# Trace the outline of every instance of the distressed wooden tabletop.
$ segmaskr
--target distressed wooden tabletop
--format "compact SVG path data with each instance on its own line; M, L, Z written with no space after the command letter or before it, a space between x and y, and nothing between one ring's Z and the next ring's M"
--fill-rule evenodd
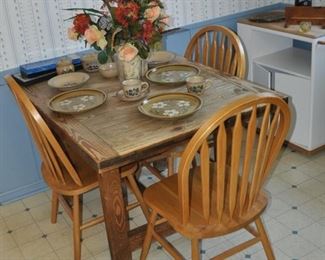
M188 138L210 117L222 106L237 98L259 92L269 92L269 91L250 82L221 75L216 71L200 65L195 65L200 68L200 74L213 80L214 84L201 95L203 102L202 108L194 114L184 119L172 120L163 120L151 118L140 113L137 108L141 101L131 102L121 101L116 92L122 88L118 79L105 79L98 73L89 74L90 79L83 88L99 89L107 93L108 97L105 103L99 107L84 113L72 115L65 115L52 112L48 107L48 100L61 92L53 89L48 86L46 81L25 88L27 93L59 137L71 143L75 152L80 152L85 160L97 171L125 161L135 161L152 155L157 150ZM187 92L185 84L177 87L161 85L150 83L150 91L149 96L168 92Z

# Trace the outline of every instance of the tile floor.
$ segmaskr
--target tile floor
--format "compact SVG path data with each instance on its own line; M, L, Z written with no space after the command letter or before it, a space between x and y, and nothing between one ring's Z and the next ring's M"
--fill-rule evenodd
M309 260L325 260L325 151L311 157L306 157L287 148L283 150L279 160L266 187L271 194L272 198L264 215L264 221L275 252L276 258L280 260L294 259ZM71 222L65 213L60 213L57 224L50 224L50 192L44 192L0 207L0 260L16 260L20 259L33 260L72 259L72 243ZM103 223L85 231L83 235L82 258L86 260L110 259ZM222 237L202 241L202 259L208 259L213 256L250 236L245 230ZM86 195L84 199L84 219L101 213L101 208L98 191ZM232 259L266 259L261 245L257 244L247 250L230 258ZM190 242L179 235L175 234L168 238L181 252L185 258L190 259ZM151 248L149 259L172 259L156 242ZM131 228L142 224L146 221L138 208L130 212L130 224ZM143 182L149 185L155 181L153 177L143 173ZM134 259L139 259L140 249L132 254Z

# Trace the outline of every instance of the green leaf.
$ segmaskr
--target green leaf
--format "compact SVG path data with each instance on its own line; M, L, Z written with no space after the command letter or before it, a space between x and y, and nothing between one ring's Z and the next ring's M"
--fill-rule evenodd
M104 51L102 51L98 53L98 58L97 56L99 63L103 64L107 62L108 60L108 56L106 52Z

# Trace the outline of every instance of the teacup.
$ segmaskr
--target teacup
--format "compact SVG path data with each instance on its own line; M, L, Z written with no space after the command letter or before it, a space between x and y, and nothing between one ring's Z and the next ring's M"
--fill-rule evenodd
M199 76L191 76L187 78L186 79L186 83L188 92L191 93L195 94L200 95L204 92L205 89L209 87L213 84L212 80L208 79L203 78L205 77Z
M127 79L122 82L123 92L125 97L128 98L133 98L138 97L142 95L146 92L147 92L149 88L149 84L138 79Z

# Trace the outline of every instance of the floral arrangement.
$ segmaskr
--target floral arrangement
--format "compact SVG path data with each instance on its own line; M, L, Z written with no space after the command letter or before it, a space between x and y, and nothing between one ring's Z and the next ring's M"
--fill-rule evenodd
M66 10L82 11L69 19L73 19L73 26L68 29L68 35L69 39L76 40L82 39L92 47L99 51L98 57L99 63L104 63L117 52L121 60L130 61L138 55L142 58L146 60L151 47L161 40L163 31L168 23L168 17L164 12L164 6L160 0L102 0L103 4L100 10L81 8L71 8Z

